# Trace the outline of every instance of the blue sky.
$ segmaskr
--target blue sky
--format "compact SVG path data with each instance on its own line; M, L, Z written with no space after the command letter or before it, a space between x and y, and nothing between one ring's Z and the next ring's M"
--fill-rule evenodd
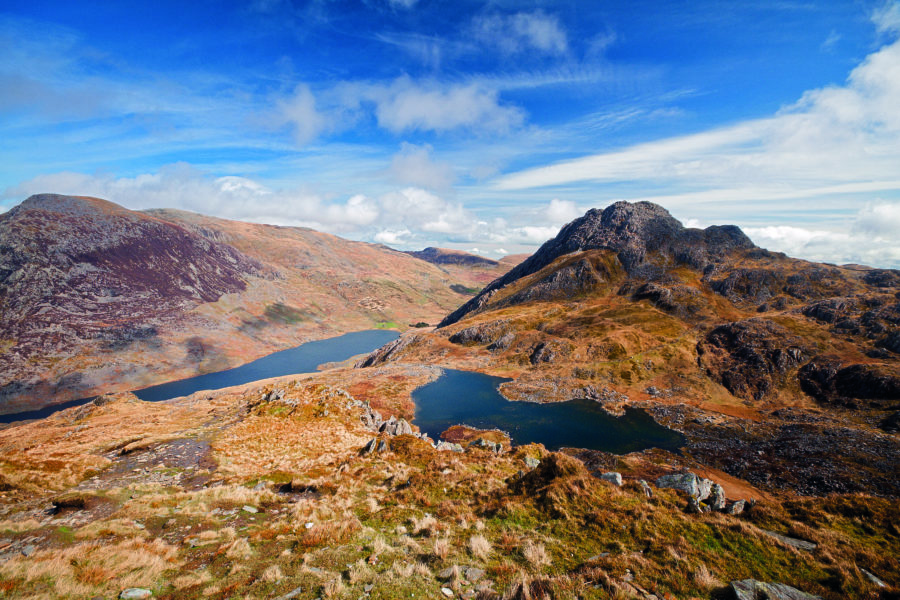
M737 223L760 245L810 259L900 267L900 3L879 1L589 2L436 2L425 0L196 2L5 2L0 11L0 211L10 208L33 193L48 192L101 196L130 208L173 207L235 219L312 227L348 237L408 248L440 245L496 255L533 249L586 209L621 200L654 200L691 226Z

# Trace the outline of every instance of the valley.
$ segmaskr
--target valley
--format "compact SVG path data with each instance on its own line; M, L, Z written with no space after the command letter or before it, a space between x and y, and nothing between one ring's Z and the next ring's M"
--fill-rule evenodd
M452 288L479 289L511 267L489 260L473 265L437 265L379 245L352 242L306 229L242 223L171 210L131 211L104 200L47 194L34 196L0 218L0 413L13 413L112 391L124 391L228 368L309 341L376 327L404 329L417 322L435 323L467 297Z

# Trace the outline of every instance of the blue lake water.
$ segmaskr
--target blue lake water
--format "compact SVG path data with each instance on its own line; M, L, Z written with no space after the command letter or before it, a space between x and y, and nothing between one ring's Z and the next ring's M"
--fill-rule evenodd
M551 450L567 447L591 449L621 454L652 448L658 448L675 451L685 444L684 436L657 423L643 409L627 409L622 417L612 416L603 410L596 401L583 399L559 403L543 404L508 401L498 391L499 384L510 380L478 373L446 369L440 378L414 391L412 396L416 406L414 423L435 440L444 431L453 425L462 424L481 429L498 429L509 433L514 444L540 443Z
M320 364L345 360L356 355L370 352L399 337L398 332L389 330L368 330L349 333L338 337L306 343L294 348L274 353L239 367L148 387L134 392L141 399L147 401L161 401L191 394L198 391L218 389L278 376L314 372ZM36 410L0 415L0 423L5 423L44 418L60 410L85 404L93 400L92 397L74 400Z
M262 379L287 375L314 372L319 365L330 362L342 361L359 354L370 352L399 337L398 332L389 330L367 330L345 334L338 337L310 342L297 347L271 354L257 360L235 368L162 384L134 391L139 398L146 401L159 401L188 395L198 391L218 389L248 383Z

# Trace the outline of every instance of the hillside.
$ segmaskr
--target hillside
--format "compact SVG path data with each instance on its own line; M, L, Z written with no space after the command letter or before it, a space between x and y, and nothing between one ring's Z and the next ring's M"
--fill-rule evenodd
M47 194L32 197L0 217L0 413L14 412L108 391L120 391L225 368L307 341L374 327L404 328L411 323L436 321L509 267L483 264L445 269L383 246L350 241L307 229L242 223L171 210L134 212L104 200Z
M646 203L617 203L603 210L595 209L563 228L559 235L442 321L438 330L405 337L366 360L367 366L397 362L434 363L514 378L500 387L513 400L552 402L591 397L618 414L627 406L645 406L661 422L684 431L689 438L688 453L693 459L769 489L786 489L806 494L851 491L900 496L898 426L900 400L900 272L810 263L756 247L736 226L686 229L661 207Z

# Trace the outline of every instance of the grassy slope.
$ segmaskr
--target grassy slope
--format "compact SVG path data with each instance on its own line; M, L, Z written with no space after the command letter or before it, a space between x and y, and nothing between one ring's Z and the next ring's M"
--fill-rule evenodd
M409 391L436 375L428 368L396 366L365 370L342 370L245 386L164 404L149 404L124 396L102 406L71 409L50 419L0 431L0 469L8 490L0 494L0 535L16 545L29 538L37 550L27 558L16 552L0 566L0 597L23 598L112 596L130 585L147 586L160 598L264 598L301 588L299 598L358 598L368 589L371 598L436 597L442 585L458 593L476 588L461 575L448 581L437 576L454 565L479 567L496 592L511 591L524 582L535 598L545 589L554 598L623 598L643 590L671 598L707 597L729 580L751 577L787 583L827 598L866 597L875 590L858 568L870 570L889 582L900 582L900 538L893 501L861 496L809 499L771 496L742 516L685 514L685 497L664 489L647 499L635 481L654 466L653 454L627 456L626 483L620 490L591 476L578 460L529 445L499 456L474 448L462 454L435 451L412 435L391 438L389 452L360 456L358 451L371 436L358 421L359 411L339 389L353 390L358 399L378 399L384 416L409 410ZM760 527L819 543L817 550L805 553L773 541ZM208 445L209 452L187 461L164 448L183 439ZM540 467L522 476L525 455L543 459ZM270 389L285 390L285 401L259 402ZM53 517L43 511L53 497L65 508ZM287 494L276 491L293 481Z

